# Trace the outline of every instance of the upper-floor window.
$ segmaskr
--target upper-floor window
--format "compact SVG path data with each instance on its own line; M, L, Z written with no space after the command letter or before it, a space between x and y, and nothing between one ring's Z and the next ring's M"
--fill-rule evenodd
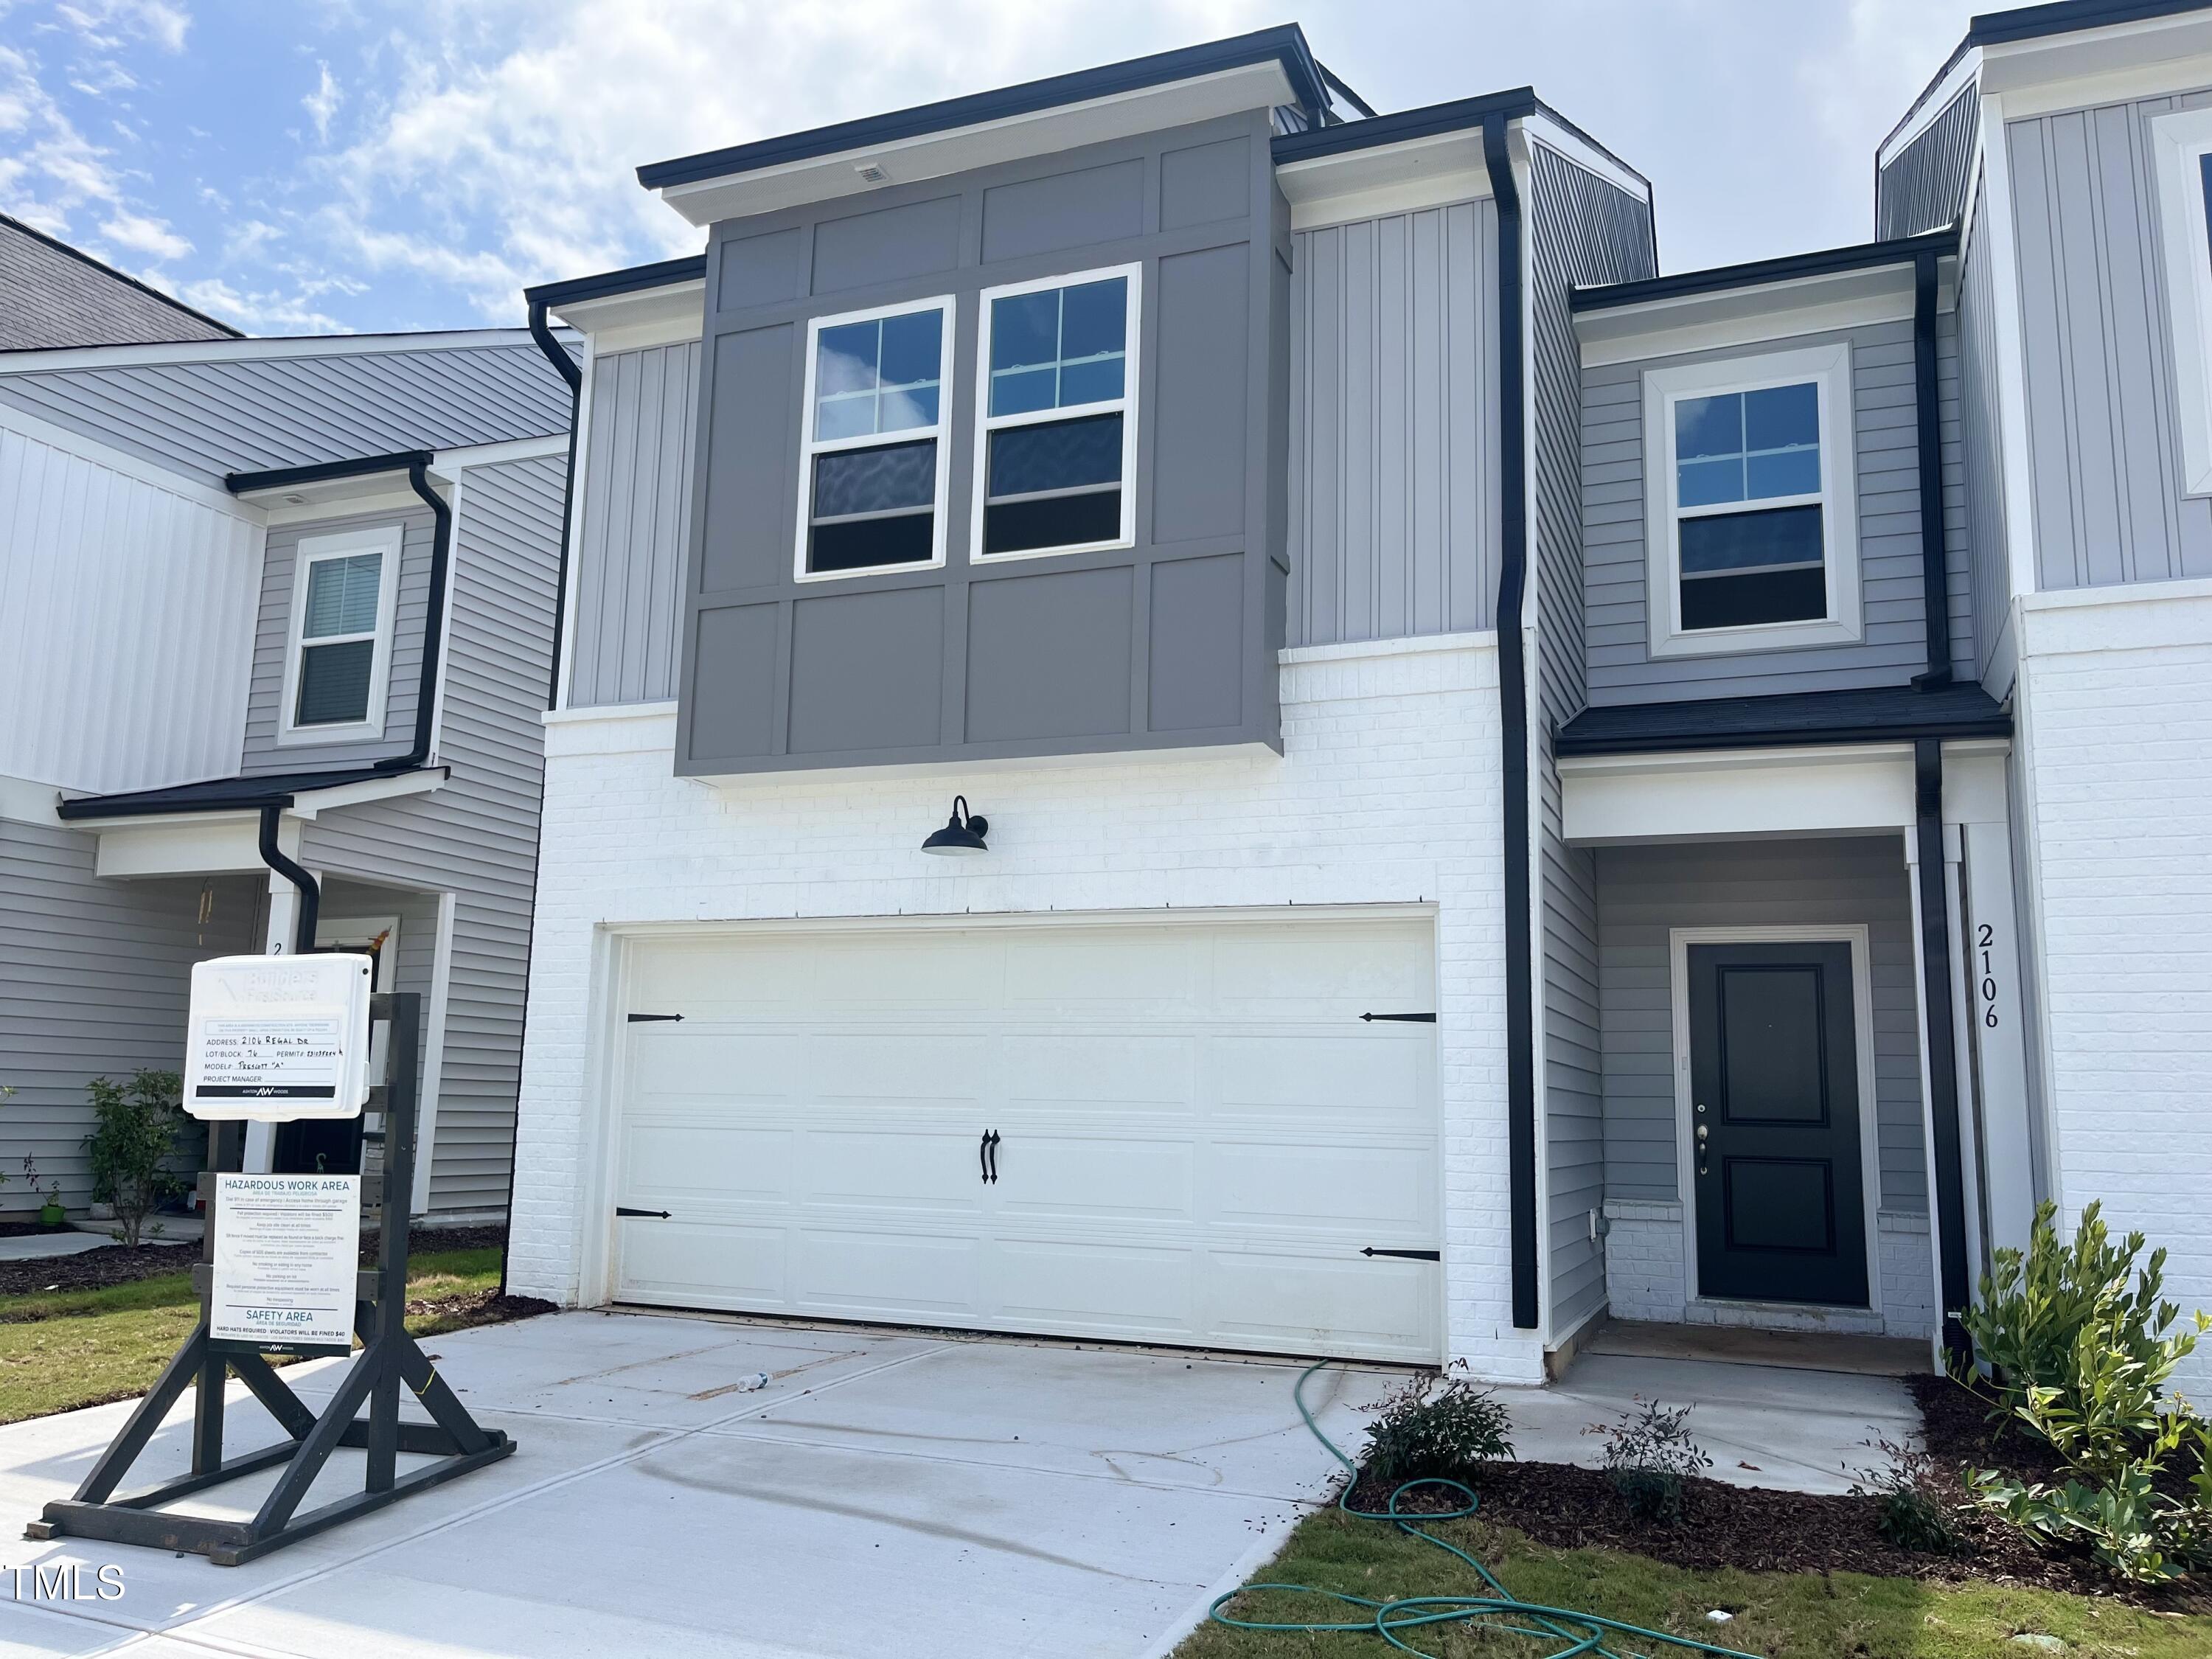
M1849 347L1841 344L1649 370L1644 377L1650 562L1650 648L1655 656L1777 648L1856 640L1860 633Z
M1133 265L987 289L982 296L975 556L985 559L1128 546L1133 543L1136 372L1140 267Z
M280 741L316 741L381 736L403 532L395 524L304 538L297 546Z
M2185 495L2212 495L2212 106L2179 111L2156 117L2148 125L2159 191L2159 210L2165 246L2167 305L2176 362L2174 379Z
M944 562L946 476L942 453L949 403L952 301L937 300L813 319L810 325L797 555L799 579L930 566Z

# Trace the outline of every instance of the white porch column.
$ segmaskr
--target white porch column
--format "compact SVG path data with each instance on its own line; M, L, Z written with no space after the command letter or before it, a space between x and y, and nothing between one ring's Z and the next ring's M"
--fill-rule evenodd
M1947 753L1944 808L1947 832L1954 824L1960 851L1957 869L1963 927L1960 948L1966 991L1964 1011L1972 1059L1972 1121L1980 1195L1979 1217L1985 1249L2027 1247L2035 1206L2034 1122L2029 1097L2026 1023L2019 960L2005 752L1970 751Z

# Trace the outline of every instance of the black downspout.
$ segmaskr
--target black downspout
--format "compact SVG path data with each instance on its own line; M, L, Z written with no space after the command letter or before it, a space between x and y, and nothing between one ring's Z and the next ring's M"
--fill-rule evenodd
M1971 1359L1972 1348L1957 1316L1970 1300L1953 1002L1953 964L1949 936L1947 875L1942 807L1943 771L1941 739L1920 738L1915 741L1916 830L1919 884L1918 905L1936 1186L1935 1235L1940 1256L1943 1341L1948 1352L1962 1364Z
M566 586L570 550L570 532L582 386L581 369L553 335L547 322L547 307L544 301L532 301L529 307L528 327L535 343L570 387L572 400L570 428L556 564L555 607L550 675L546 702L548 710L556 708L564 635Z
M319 889L312 873L287 856L279 846L278 833L282 805L271 804L260 808L258 851L268 868L289 880L298 891L298 906L294 939L294 954L309 954L315 949L319 901Z
M1501 561L1496 617L1499 655L1510 1197L1510 1278L1513 1325L1519 1329L1536 1329L1540 1316L1538 1263L1527 685L1522 632L1526 571L1526 507L1521 204L1508 153L1505 116L1500 112L1485 118L1484 155L1498 218L1500 501Z
M433 510L434 526L432 562L423 631L413 742L408 752L376 762L371 770L381 773L409 772L422 765L428 757L435 720L451 548L452 510L428 481L426 463L419 459L410 462L406 473L410 488Z
M1937 349L1938 253L1924 248L1915 254L1914 356L1926 668L1912 683L1923 690L1948 685L1953 679L1948 630L1948 561L1943 504Z

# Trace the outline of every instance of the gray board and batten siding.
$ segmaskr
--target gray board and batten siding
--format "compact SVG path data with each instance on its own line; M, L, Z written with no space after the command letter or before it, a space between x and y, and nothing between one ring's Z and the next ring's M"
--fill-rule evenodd
M2173 383L2174 362L2149 123L2162 113L2212 105L2212 89L2013 120L2007 128L2016 238L2038 586L2052 590L2212 575L2212 499L2183 495Z
M1899 836L1598 848L1607 1194L1614 1200L1679 1201L1670 930L1683 927L1864 925L1868 927L1881 1210L1925 1215L1928 1188L1921 1096L1920 1042L1910 886Z
M1888 240L1940 229L1961 219L1968 199L1979 118L1978 84L1971 82L1907 144L1876 172L1875 240Z
M1650 205L1538 142L1532 143L1526 203L1530 314L1528 362L1533 404L1535 493L1529 507L1536 538L1534 617L1538 635L1532 689L1540 711L1537 822L1541 884L1543 1122L1550 1274L1545 1303L1551 1340L1562 1340L1605 1305L1603 1251L1589 1223L1605 1199L1595 861L1592 851L1565 843L1560 783L1551 748L1553 732L1584 703L1579 349L1568 300L1572 289L1633 280L1657 274Z
M565 433L570 418L568 386L527 336L517 331L517 343L336 352L325 356L192 358L186 346L175 361L50 369L30 367L0 372L0 399L146 460L218 484L225 474L416 450L459 447Z
M1992 257L1981 231L1984 185L1978 179L1972 233L1961 250L1958 308L1960 398L1963 419L1960 438L1966 516L1965 543L1969 568L1972 638L1978 651L1977 673L1991 696L2002 702L2010 684L1989 683L2005 631L2010 626L2008 514L2005 496Z
M205 957L255 951L261 943L263 884L249 877L118 881L96 875L97 837L84 831L0 817L0 1083L15 1091L0 1103L0 1132L6 1150L0 1215L33 1210L57 1182L65 1206L80 1212L91 1200L91 1174L82 1142L94 1123L86 1085L100 1075L122 1083L137 1069L180 1069L191 963ZM40 1184L33 1189L21 1160L33 1158Z
M1279 741L1274 657L1285 637L1290 243L1287 205L1274 185L1267 113L1255 112L843 199L715 225L708 245L697 476L689 548L677 771L688 775ZM1140 263L1134 547L978 565L970 561L979 291L985 287ZM801 584L793 561L808 318L945 295L955 297L945 566Z
M1926 667L1912 322L1899 319L1735 347L1586 368L1583 373L1584 584L1589 701L1592 706L1877 687L1905 684ZM1654 366L1716 361L1847 340L1851 348L1863 638L1849 643L1656 659L1650 656L1642 374ZM1938 318L1938 393L1947 549L1948 634L1954 673L1970 680L1977 675L1960 422L1957 319L1947 312Z

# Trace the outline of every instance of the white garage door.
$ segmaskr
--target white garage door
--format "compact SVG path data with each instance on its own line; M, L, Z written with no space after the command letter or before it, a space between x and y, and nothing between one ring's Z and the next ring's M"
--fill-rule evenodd
M1440 1239L1434 1024L1359 1018L1434 1011L1431 928L1421 920L1305 919L1287 912L1279 920L704 933L637 943L627 976L616 1204L653 1214L614 1220L617 1297L640 1303L1317 1354L1433 1361L1440 1351L1440 1268L1431 1261L1362 1251L1434 1251Z

